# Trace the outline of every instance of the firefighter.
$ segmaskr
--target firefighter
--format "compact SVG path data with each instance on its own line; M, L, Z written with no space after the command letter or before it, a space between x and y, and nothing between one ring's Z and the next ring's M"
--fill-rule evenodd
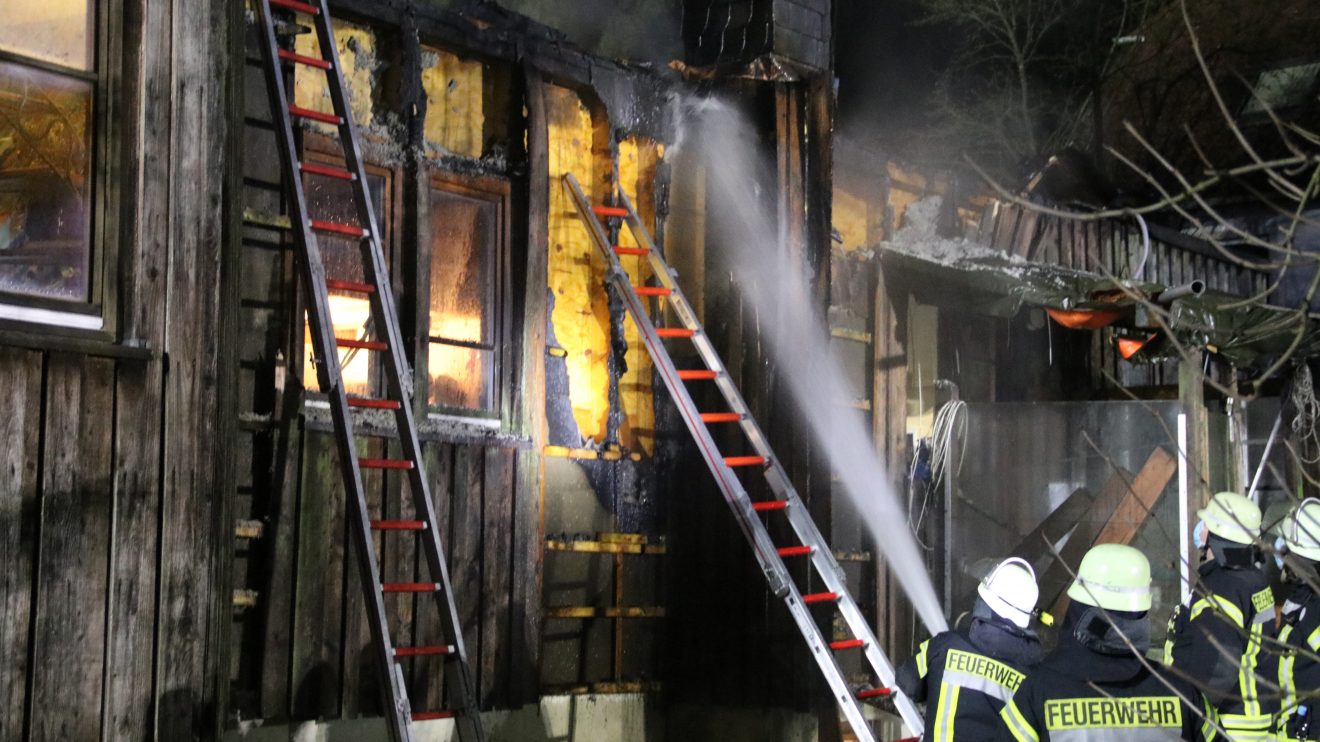
M896 683L913 701L926 704L927 726L924 740L983 740L992 737L998 725L998 713L1029 669L1041 660L1040 640L1028 627L1036 605L1038 589L1033 568L1019 557L1003 560L981 580L970 624L964 630L943 632L921 643L916 657L899 667Z
M1283 742L1320 739L1320 722L1313 718L1320 707L1316 692L1320 687L1320 596L1316 593L1320 582L1320 500L1310 497L1301 503L1284 525L1282 535L1276 545L1277 557L1289 592L1282 611L1282 628L1279 633L1278 682L1282 697L1281 709L1278 715L1277 739Z
M1141 552L1126 545L1104 544L1093 547L1084 557L1067 594L1071 600L1056 649L1025 679L1002 711L998 739L1025 742L1084 740L1091 742L1144 742L1148 740L1207 740L1214 739L1213 710L1190 682L1174 676L1159 664L1147 661L1143 655L1150 645L1149 612L1152 600L1149 562Z
M1259 550L1256 545L1262 520L1261 511L1251 500L1233 492L1216 493L1207 507L1199 511L1194 543L1204 557L1187 603L1178 606L1170 619L1164 661L1184 677L1196 680L1218 712L1219 724L1236 740L1269 740L1278 698L1268 685L1259 689L1257 680L1263 642L1274 635L1275 602L1267 579L1258 566Z

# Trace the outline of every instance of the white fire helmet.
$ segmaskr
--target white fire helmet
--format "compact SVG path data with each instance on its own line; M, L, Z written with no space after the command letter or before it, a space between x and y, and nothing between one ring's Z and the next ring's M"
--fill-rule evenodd
M996 614L1011 621L1020 628L1026 628L1035 609L1039 594L1035 573L1031 565L1021 558L1013 557L1001 562L987 574L978 587L978 594Z
M1312 561L1320 561L1320 499L1308 498L1300 503L1283 525L1283 540L1288 552Z

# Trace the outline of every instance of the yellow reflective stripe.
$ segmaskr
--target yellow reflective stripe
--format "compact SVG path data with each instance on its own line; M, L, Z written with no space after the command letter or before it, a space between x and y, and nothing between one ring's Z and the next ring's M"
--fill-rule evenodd
M1310 634L1307 639L1307 643L1312 651L1320 651L1320 627L1316 627L1318 628Z
M1239 628L1245 628L1244 616L1239 608L1227 599L1217 595L1212 595L1195 602L1191 607L1190 620L1194 620L1204 611L1209 609L1217 613L1221 612L1233 620Z
M1293 680L1293 669L1295 658L1293 650L1285 650L1281 653L1278 670L1278 682L1281 694L1282 709L1286 711L1292 708L1296 701L1295 686ZM1292 625L1285 625L1280 632L1278 641L1281 646L1286 647L1292 630Z
M916 664L919 677L923 678L927 675L928 667L928 658L927 654L929 645L929 640L921 642L916 658Z
M1170 667L1173 664L1174 632L1170 629L1166 635L1166 640L1164 645L1163 664Z
M1241 716L1245 718L1252 718L1260 715L1261 707L1257 689L1256 672L1259 652L1261 648L1262 624L1254 623L1250 632L1247 648L1239 663L1239 689L1243 704L1243 714L1234 716Z
M941 682L936 714L933 724L933 735L932 739L936 742L949 742L953 740L954 724L957 709L960 687L947 682Z
M1211 706L1206 698L1202 695L1203 709L1203 720L1200 731L1203 739L1207 742L1211 742L1217 736L1216 719L1216 710Z
M1001 718L1017 742L1039 742L1039 736L1027 721L1012 699L1000 711Z

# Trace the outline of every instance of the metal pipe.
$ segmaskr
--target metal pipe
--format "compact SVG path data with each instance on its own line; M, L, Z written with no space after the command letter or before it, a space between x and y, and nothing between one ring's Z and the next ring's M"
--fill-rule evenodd
M1259 504L1256 498L1257 488L1271 451L1280 429L1283 415L1282 407L1275 422L1270 435L1266 443L1265 448L1247 494L1248 498Z
M1206 291L1206 283L1200 279L1197 279L1180 285L1169 287L1154 296L1153 301L1160 303L1166 303L1182 297L1191 296L1201 296Z

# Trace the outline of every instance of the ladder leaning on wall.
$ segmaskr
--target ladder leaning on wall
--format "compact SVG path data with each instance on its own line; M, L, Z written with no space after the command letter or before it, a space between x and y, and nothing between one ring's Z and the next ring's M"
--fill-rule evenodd
M876 696L891 696L901 717L915 736L923 732L923 720L914 703L895 686L895 671L846 586L843 573L736 386L665 261L625 192L619 190L620 207L591 204L571 172L563 177L578 212L607 263L606 280L618 294L638 328L639 335L757 559L771 592L783 600L856 737L864 742L875 742L859 701ZM845 651L860 651L881 683L879 688L855 691L849 684L834 654ZM750 456L721 456L708 425L736 422L756 453ZM848 639L827 642L810 611L812 605L831 605L852 634ZM686 382L713 381L729 408L725 411L700 412L687 389ZM693 343L706 368L677 370L664 344L665 339L686 339ZM788 571L784 559L807 559L825 590L802 594ZM751 468L762 473L774 499L753 501L733 470L737 468ZM644 257L659 286L633 285L620 263L619 256ZM761 516L785 518L798 540L798 544L775 546ZM655 327L644 299L664 299L682 327ZM641 247L621 247L612 243L601 220L622 220Z
M337 50L326 0L255 0L260 12L258 27L278 145L290 203L290 217L307 303L307 314L320 388L328 397L346 497L351 535L357 555L372 641L383 688L385 717L393 740L413 740L413 721L454 718L460 742L484 741L475 688L466 653L424 465L413 414L409 374L398 317ZM402 647L393 643L384 603L391 595L429 594L436 600L446 644ZM388 520L372 518L362 479L362 469L396 471L405 475L413 498L416 520ZM401 458L363 458L358 454L354 426L351 408L394 411ZM385 538L417 538L430 580L407 582L386 581L376 558L373 531ZM343 384L339 355L339 348L382 353L388 392L384 399L348 395ZM357 217L354 224L313 219L309 211L302 177L332 178L350 183ZM316 121L336 128L344 154L344 168L300 161L294 138L294 120ZM412 711L402 668L404 662L443 663L446 710ZM335 337L328 295L331 290L362 296L369 300L374 340ZM286 63L324 71L334 113L324 113L290 104L283 71ZM328 276L316 235L321 233L359 241L364 281L359 282ZM318 44L320 57L299 55L280 46L274 12L308 19Z

